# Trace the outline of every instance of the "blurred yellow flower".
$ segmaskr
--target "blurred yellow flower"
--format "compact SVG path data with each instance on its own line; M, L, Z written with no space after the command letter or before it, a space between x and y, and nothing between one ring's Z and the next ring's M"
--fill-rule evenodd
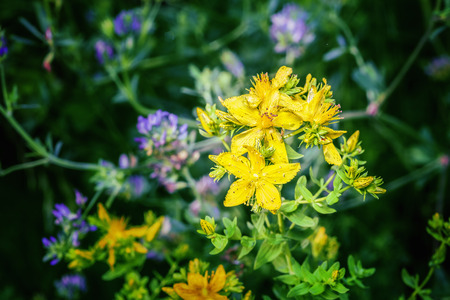
M141 238L145 237L146 242L152 241L161 226L163 219L161 216L152 226L145 225L137 227L134 227L127 229L127 223L124 217L118 218L111 218L101 202L98 206L98 218L105 223L105 228L107 229L107 233L98 241L97 245L100 249L107 248L108 250L108 263L113 270L116 259L116 250L124 245L120 242L133 240L131 244L131 247L126 248L126 252L147 253L147 248L140 243L135 241L133 238Z
M188 273L187 278L187 283L180 283L174 284L173 289L168 288L166 292L174 291L177 295L183 299L188 300L225 300L229 297L219 294L225 285L226 278L226 274L223 265L219 265L215 273L213 271L210 277L207 271L204 276L198 273Z

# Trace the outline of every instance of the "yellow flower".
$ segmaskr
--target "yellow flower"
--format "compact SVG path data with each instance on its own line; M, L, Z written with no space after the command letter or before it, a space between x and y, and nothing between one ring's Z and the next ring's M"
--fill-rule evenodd
M248 146L244 146L248 152L248 159L229 152L222 153L217 156L210 156L212 160L225 168L238 179L231 185L223 204L228 207L239 205L244 203L248 204L253 195L256 195L256 202L258 206L273 212L279 209L281 205L281 200L280 193L275 185L284 184L292 180L296 175L300 169L300 163L280 163L266 166L264 157L255 149Z
M282 136L276 128L280 128L290 130L295 130L299 128L302 122L300 118L293 113L289 111L280 110L279 103L282 98L290 98L285 94L280 92L279 88L286 84L293 69L286 67L281 67L274 78L271 83L267 74L263 74L254 77L254 82L249 94L229 98L225 100L220 99L223 105L228 109L228 113L217 110L216 113L218 117L225 121L249 127L251 128L233 137L231 145L231 151L237 155L243 155L246 151L245 146L255 147L257 141L264 140L266 147L271 147L275 150L271 158L272 162L277 163L287 163L288 159L286 150Z
M198 273L188 273L187 278L187 283L178 283L173 286L173 291L175 291L177 295L186 300L225 300L229 298L218 293L225 287L226 275L223 265L219 265L215 273L213 272L209 277L207 271L204 276ZM166 292L172 292L169 288Z
M100 220L106 223L107 233L99 240L97 244L100 249L107 248L108 250L108 257L107 262L113 270L116 259L116 252L117 248L121 246L120 242L130 238L140 238L145 236L149 232L149 227L147 226L134 227L126 230L127 225L126 221L123 217L119 218L111 218L106 210L101 203L98 206L98 216ZM141 244L137 242L132 242L132 248L127 250L130 252L134 250L134 251L140 253L146 253L148 250Z
M74 249L73 251L73 255L74 257L67 267L72 268L81 268L87 264L85 263L90 263L94 261L93 255L93 251L91 250Z
M213 122L212 120L205 111L200 108L197 108L197 115L199 120L201 124L202 129L207 133L212 136L213 134L213 130L212 128Z
M332 121L338 120L341 118L337 115L340 111L340 105L336 105L332 102L325 100L332 96L331 87L327 83L326 79L323 79L323 84L315 85L316 80L314 77L311 81L311 74L309 74L303 92L298 95L297 94L295 99L287 98L283 98L283 100L280 104L300 117L304 122L308 122L319 125L328 125ZM306 91L308 85L310 85L306 99L302 99Z

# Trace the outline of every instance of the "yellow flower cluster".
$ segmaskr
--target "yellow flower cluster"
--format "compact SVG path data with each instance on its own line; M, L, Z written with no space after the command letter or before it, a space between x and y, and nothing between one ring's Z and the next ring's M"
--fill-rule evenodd
M124 255L132 255L135 253L145 254L148 250L144 245L135 239L140 238L146 242L150 242L155 238L161 227L164 217L160 217L152 225L144 225L136 227L127 228L127 222L123 217L119 218L114 218L110 217L104 206L100 203L98 206L98 216L99 224L105 233L92 249L88 250L75 249L74 257L69 265L69 268L81 268L87 260L93 262L95 253L106 251L108 256L107 262L111 269L113 269L116 262L117 253Z
M286 130L293 131L292 135L303 132L300 138L307 146L322 146L325 159L328 163L335 165L342 165L342 159L338 151L333 144L333 140L346 132L332 129L328 126L339 119L339 106L331 99L332 93L325 79L320 83L309 74L303 87L297 87L298 80L289 67L282 66L271 81L266 73L253 77L253 85L248 94L229 98L225 100L219 99L227 111L215 109L213 118L202 110L197 108L198 115L203 131L211 135L219 135L217 124L212 120L218 116L219 127L228 132L245 129L232 137L230 151L209 158L217 164L210 176L218 180L226 173L234 175L237 179L231 186L224 203L225 207L243 204L252 205L255 210L262 208L275 212L281 207L281 199L279 190L277 186L287 183L293 179L300 169L300 163L289 163L286 145L284 141L284 134ZM249 158L244 157L245 152Z

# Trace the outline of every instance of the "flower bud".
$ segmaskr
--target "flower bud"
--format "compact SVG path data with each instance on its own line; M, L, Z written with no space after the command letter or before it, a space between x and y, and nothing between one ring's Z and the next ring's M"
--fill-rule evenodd
M353 187L357 189L362 189L368 186L374 181L374 177L372 176L363 176L365 177L360 177L356 179L353 183Z
M201 218L200 223L202 229L206 234L207 235L211 235L215 233L215 224L211 224L211 223ZM212 218L212 223L214 223L214 221Z
M355 150L358 143L359 137L359 130L356 130L347 141L346 145L347 147L347 152L350 153L354 151Z

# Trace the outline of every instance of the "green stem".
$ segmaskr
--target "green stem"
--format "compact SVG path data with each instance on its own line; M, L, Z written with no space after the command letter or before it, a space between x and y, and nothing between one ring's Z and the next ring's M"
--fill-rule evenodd
M312 199L314 200L317 197L323 192L321 191L327 190L328 193L327 187L330 182L334 179L335 175L335 173L333 174L328 179L320 188L315 194Z
M0 176L4 176L15 171L31 168L46 164L49 162L48 158L43 158L35 161L29 162L28 162L13 166L3 170L0 169Z
M0 63L0 71L2 88L2 92L4 100L6 105L6 109L9 115L10 114L12 113L12 109L11 104L8 98L8 94L7 92L5 76L4 71L4 67L2 63Z
M82 216L82 219L85 220L90 211L94 205L97 201L103 190L101 189L99 189L91 199Z
M110 67L106 67L107 72L110 77L116 85L119 90L124 94L133 108L139 113L145 115L152 114L156 112L156 110L148 108L144 106L138 101L136 96L132 89L131 82L127 71L123 71L124 82L122 82L115 71ZM187 124L191 128L197 128L197 122L193 120L185 118L179 117L178 119L179 123L183 124Z
M115 188L107 200L105 205L107 206L105 207L109 209L112 205L119 192L122 187L123 186L116 186Z
M415 289L415 290L408 299L416 299L416 296L422 289L430 279L433 273L434 273L435 267L431 267L427 275L427 276L419 287Z
M288 134L283 136L283 139L286 139L296 135L304 130L304 128L302 127L297 130Z
M430 17L427 29L417 45L401 69L397 74L395 78L394 78L389 86L384 92L379 95L376 101L379 107L384 103L386 99L390 96L400 83L407 72L410 68L427 41L433 29L435 20L431 17ZM435 10L438 10L441 4L440 0L436 2Z
M285 252L285 256L289 273L289 274L293 274L294 273L293 271L291 259L292 255L290 251L288 243L286 241L285 246L286 250ZM285 233L284 220L282 214L279 212L277 212L277 219L279 230L282 235Z
M196 187L196 182L193 178L189 171L188 167L183 167L182 172L182 174L186 180L191 190L194 195L195 199L199 200L202 205L202 198L198 191Z

